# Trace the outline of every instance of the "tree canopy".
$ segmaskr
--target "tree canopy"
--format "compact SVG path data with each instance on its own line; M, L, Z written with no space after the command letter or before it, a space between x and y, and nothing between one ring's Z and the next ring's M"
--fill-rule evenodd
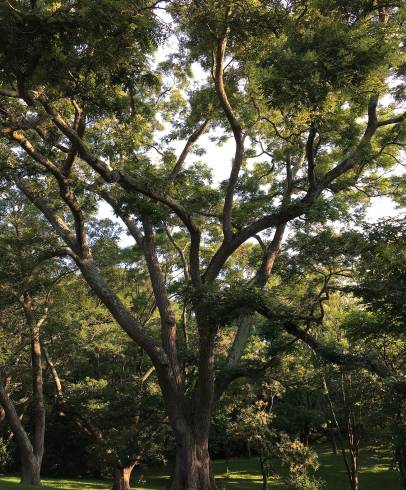
M107 436L125 455L114 460L120 472L116 489L138 461L138 454L108 430L130 413L160 412L176 443L171 489L215 489L209 454L210 426L217 406L233 382L265 375L285 358L310 347L320 363L331 363L346 371L344 394L351 384L347 371L364 370L400 401L406 392L403 368L383 357L379 346L372 348L373 331L404 341L404 274L405 268L404 219L365 226L365 215L376 198L387 196L400 206L404 203L403 150L405 143L405 3L401 1L168 0L152 3L142 0L30 0L11 0L0 4L0 114L1 242L2 310L20 302L31 320L35 400L43 399L42 379L47 349L41 348L41 319L39 303L50 283L57 282L56 316L74 341L71 346L56 332L63 369L72 375L69 385L92 398L90 409L83 399L78 420L99 442ZM113 322L115 328L103 330L103 339L124 365L114 388L108 379L115 371L105 359L98 376L77 374L70 364L83 349L79 316L63 313L75 303L100 325ZM203 141L234 148L225 162L220 151L215 161L207 161ZM51 360L48 365L58 392L60 409L66 410L67 404ZM13 404L5 391L1 401L10 419ZM144 368L123 360L133 350ZM228 167L229 177L218 183L216 169ZM126 232L135 244L127 247L119 243ZM88 426L89 411L96 411L92 421L105 428ZM354 421L350 454L356 457ZM168 435L159 429L162 443ZM159 386L161 399L153 388Z

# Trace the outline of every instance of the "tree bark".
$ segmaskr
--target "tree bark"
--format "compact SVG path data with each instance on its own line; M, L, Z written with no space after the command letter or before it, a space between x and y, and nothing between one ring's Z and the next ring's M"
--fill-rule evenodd
M40 469L41 465L34 452L34 449L28 436L17 413L13 403L9 397L3 385L3 382L0 378L0 401L5 411L6 416L17 443L21 462L21 483L35 485L40 485Z
M350 448L350 469L351 467L350 478L351 490L359 490L359 484L358 463L358 452L357 450L353 450L353 448Z
M214 490L216 487L210 458L208 441L212 407L210 396L202 399L202 393L207 390L213 392L213 380L207 375L207 384L196 388L194 395L189 402L179 403L175 392L170 392L163 386L164 397L170 417L170 422L175 435L176 447L175 461L171 479L168 486L168 490ZM201 372L208 372L204 367ZM205 375L200 374L200 378Z
M208 447L208 437L202 437L196 438L192 430L188 430L181 438L177 437L176 458L171 480L168 487L169 490L213 490L216 488Z
M197 320L200 336L199 355L197 383L191 399L184 403L182 411L178 412L171 423L175 433L176 443L176 455L175 466L169 488L171 490L214 490L216 486L209 453L209 432L212 413L214 394L214 356L213 352L216 329L207 323L201 308L197 307ZM164 397L169 395L164 392Z
M30 453L26 455L24 451L20 451L21 467L21 483L24 484L34 485L38 486L41 485L41 475L40 477L41 469L41 463L35 455Z
M133 470L135 466L135 462L134 464L128 466L118 467L115 469L113 485L112 490L131 490L130 481L131 475Z
M402 488L406 490L406 430L405 407L403 397L395 397L394 401L396 408L396 410L393 422L393 431L395 444L394 451L394 459L399 469L401 484Z
M1 379L0 380L0 401L17 443L21 462L21 483L35 485L40 485L41 481L40 474L44 450L45 422L45 407L43 389L42 355L40 337L42 324L46 318L47 310L41 319L37 320L34 315L32 301L27 292L23 296L22 305L31 334L31 362L32 376L33 396L34 430L32 442L23 426L22 422L16 411L14 404L8 395Z
M351 451L351 490L359 490L358 465L358 459L357 454L353 451Z
M260 455L260 459L259 457L261 470L262 478L262 490L268 490L268 470L265 463L264 459L262 455Z
M338 453L336 437L334 428L330 428L329 431L329 437L331 444L333 454L335 455Z
M46 415L43 388L42 348L41 347L41 327L47 316L47 308L41 319L37 320L34 314L32 301L28 293L25 293L22 304L28 325L30 326L31 334L31 358L33 397L34 419L33 450L39 468L41 468L44 453L45 421Z
M43 389L43 382L42 359L40 340L40 327L38 323L34 324L32 334L32 366L34 409L34 435L33 444L35 455L40 466L41 466L44 452L45 420L45 407Z
M406 489L406 442L404 437L403 437L399 440L398 440L396 445L395 452L395 456L399 469L402 488Z

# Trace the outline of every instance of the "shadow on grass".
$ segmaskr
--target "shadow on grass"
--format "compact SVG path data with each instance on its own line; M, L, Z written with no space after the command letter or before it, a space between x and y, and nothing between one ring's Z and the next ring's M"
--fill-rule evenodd
M386 449L382 448L363 448L360 453L360 466L359 471L360 487L369 490L400 490L401 488L399 473L390 469L391 465L391 457ZM317 475L326 481L328 490L340 490L349 488L349 483L342 457L340 454L334 455L326 449L319 448L319 456L320 468Z

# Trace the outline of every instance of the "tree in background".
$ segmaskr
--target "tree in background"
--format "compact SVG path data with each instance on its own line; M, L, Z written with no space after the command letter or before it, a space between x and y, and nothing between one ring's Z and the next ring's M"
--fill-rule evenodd
M2 260L2 347L3 383L0 394L6 417L18 447L21 464L21 479L23 483L39 484L42 462L49 470L53 460L60 466L63 457L53 454L60 451L60 442L51 433L46 439L50 447L43 461L45 445L45 415L54 406L59 417L69 420L68 428L79 434L79 447L81 436L86 438L86 456L89 460L87 468L105 475L115 474L114 489L128 490L131 473L134 467L146 462L166 460L162 448L166 446L167 430L157 385L149 378L155 371L141 353L117 328L115 323L103 306L90 297L80 278L73 276L66 263L60 260L53 241L49 239L46 224L36 210L24 200L16 189L4 189L0 219ZM138 258L131 258L132 271L125 269L126 256L135 255L130 251L122 250L121 268L117 267L116 225L108 221L94 223L91 236L93 247L98 250L99 264L112 281L120 283L122 293L133 307L143 304L145 310L139 321L154 323L154 304L147 286L134 291L124 287L129 275L144 275L141 263L138 271L134 266ZM10 399L10 392L21 399L18 405ZM51 413L51 432L56 427ZM26 365L31 352L31 367Z
M59 420L69 419L69 426L60 429L65 432L74 429L86 440L83 469L73 468L73 472L82 470L104 477L113 477L113 490L126 490L130 488L130 479L134 469L138 469L146 464L166 462L172 444L159 390L154 374L154 370L145 354L119 330L114 320L96 298L88 294L82 280L76 277L73 295L68 299L62 296L49 319L52 337L46 352L52 375L49 388L54 394L54 404ZM151 314L154 307L145 300L150 294L149 289L134 291L127 286L128 276L140 272L123 268L113 268L105 262L103 267L106 274L113 273L115 277L109 278L117 284L122 283L122 291L128 305L144 301L146 313L140 321L154 323L158 320ZM105 249L106 259L109 255L109 237L102 237L103 244L97 246ZM53 454L54 465L60 463L60 454ZM57 444L62 434L53 438L53 445ZM61 329L61 325L67 325L66 329ZM63 474L63 468L57 472ZM78 303L83 306L78 310ZM67 285L61 284L63 290ZM66 338L66 330L70 331Z
M403 272L405 267L404 239L401 219L380 223L363 231L343 231L325 230L320 233L315 231L297 234L289 248L295 251L295 262L285 279L295 285L288 297L292 306L301 298L296 308L302 308L304 304L307 317L307 328L299 332L301 337L315 351L316 376L322 379L328 409L336 429L352 488L358 488L358 453L361 438L376 445L385 441L389 446L391 438L395 441L395 455L400 469L403 463L399 459L403 451L396 448L402 439L402 430L397 429L390 435L396 416L401 420L403 397L396 389L385 394L390 385L378 375L381 370L388 370L400 380L404 375L404 337L402 327L404 307L399 298L404 292ZM371 362L376 366L376 374L360 372L358 368L364 364L364 360L358 356L368 348ZM338 368L326 367L322 358L338 363ZM319 309L319 317L310 321L309 310L313 316L315 303ZM308 334L312 328L314 336ZM341 345L340 350L333 346ZM297 327L291 327L298 333Z
M46 320L54 286L70 270L61 262L49 262L49 259L61 255L54 250L52 240L46 239L47 228L37 209L20 198L19 193L12 189L7 191L3 189L0 213L0 231L1 265L0 269L2 322L3 326L3 347L6 358L2 367L2 374L0 380L0 401L18 446L21 465L21 482L36 485L40 484L40 473L44 453L45 419L46 410L44 401L42 351L42 326ZM30 369L31 373L33 426L31 437L24 426L15 406L8 393L14 383L18 385L21 380L13 379L12 373L26 354L28 343L31 360Z
M405 224L404 216L397 219L387 220L368 227L365 233L365 243L361 250L360 261L357 269L358 275L358 281L356 285L348 288L366 305L366 311L359 311L346 320L347 328L352 338L357 340L362 339L365 344L372 345L374 349L379 349L382 357L389 366L397 373L404 373L405 343L405 333L406 307L404 299L406 292L406 245L404 232ZM406 488L406 449L405 426L405 398L395 393L389 399L385 412L392 421L392 427L394 454L400 473L403 487Z

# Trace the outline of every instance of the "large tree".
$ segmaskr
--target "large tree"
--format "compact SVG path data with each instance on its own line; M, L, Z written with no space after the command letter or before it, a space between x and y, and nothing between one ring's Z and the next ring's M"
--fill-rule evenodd
M180 1L149 3L141 0L25 1L4 2L0 7L0 105L2 145L2 176L16 185L43 214L59 238L62 251L71 258L91 288L130 337L148 354L155 368L176 442L176 463L171 482L171 489L215 489L208 447L209 430L214 401L233 379L246 373L243 355L255 317L252 310L279 322L283 311L268 283L288 223L304 217L309 223L324 223L348 215L369 195L392 191L392 179L383 175L395 166L403 140L405 115L396 109L402 95L404 2L280 1ZM98 201L105 200L124 223L144 257L160 317L160 337L148 330L125 304L102 271L87 232ZM210 126L236 142L229 177L217 187L211 183L210 171L202 163L186 166L186 159ZM323 347L290 315L282 326L333 362L356 364L389 378L394 374L367 357L353 358ZM150 56L159 41L163 41L168 31L158 14L165 6L176 27L178 50L156 69ZM221 331L232 322L238 327L225 357L220 341ZM198 61L208 78L195 86L189 83L191 64ZM178 255L182 279L166 266L169 243ZM173 139L185 140L183 149L177 157L170 145ZM190 318L182 336L177 329ZM260 242L258 247L250 247L251 238Z

